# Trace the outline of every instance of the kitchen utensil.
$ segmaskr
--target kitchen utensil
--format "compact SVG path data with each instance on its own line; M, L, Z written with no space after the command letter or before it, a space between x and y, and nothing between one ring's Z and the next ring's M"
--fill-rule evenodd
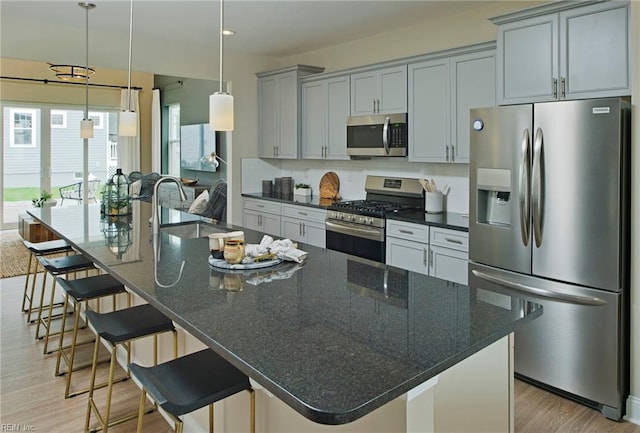
M320 198L339 200L340 199L339 188L340 184L338 176L335 172L328 172L323 175L320 181L319 189L320 193Z
M426 179L421 177L420 179L419 177L419 182L422 186L426 192L430 192L430 187L429 183Z

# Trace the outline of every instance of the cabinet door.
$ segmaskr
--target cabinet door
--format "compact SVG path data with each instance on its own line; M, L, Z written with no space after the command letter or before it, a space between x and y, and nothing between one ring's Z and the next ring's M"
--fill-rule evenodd
M278 142L277 133L278 126L277 103L277 82L276 77L266 77L258 80L259 104L259 157L275 157L275 148Z
M408 134L409 146L409 161L416 162L447 162L447 147L450 142L450 107L449 82L450 78L449 59L440 59L410 65L408 70L409 80L409 130Z
M429 261L429 275L439 278L458 283L468 285L468 253L466 252L435 246L431 246Z
M303 232L305 236L305 242L311 245L316 246L322 248L326 248L326 230L324 224L317 223L311 222L303 222Z
M376 108L375 101L377 99L378 75L377 71L371 71L367 72L361 73L351 75L351 116L373 114Z
M260 226L259 231L269 234L273 236L281 236L281 219L280 215L277 215L265 213L261 215L260 222Z
M495 68L495 50L485 52L459 56L451 58L451 98L452 106L451 139L452 147L449 154L450 162L463 163L468 163L470 156L470 123L469 112L471 108L495 106L495 83L496 79Z
M243 216L243 226L246 228L251 229L256 231L260 231L260 214L254 211L249 210L245 209Z
M277 151L276 156L280 159L296 159L298 155L298 79L298 75L294 72L278 75L278 134Z
M327 80L327 105L328 109L326 113L327 119L327 139L325 153L325 159L341 159L348 160L349 158L346 152L346 147L347 133L346 129L347 119L350 113L350 76L346 76Z
M628 3L624 2L607 2L586 7L570 10L560 13L560 76L564 81L561 86L562 97L569 99L618 96L630 95L630 78L629 57L630 53Z
M302 149L301 150L303 158L312 159L322 159L324 156L324 148L327 142L327 121L326 116L332 114L327 106L327 82L323 81L318 81L303 84L301 88L302 95L301 136ZM345 127L345 137L346 135L346 125Z
M498 104L503 105L517 103L553 100L556 98L556 81L559 73L558 60L558 14L551 14L509 23L498 26L497 54L498 98Z
M391 237L387 237L386 242L386 264L411 271L421 273L427 275L428 271L427 254L428 256L428 244L425 244Z
M301 220L294 218L286 217L282 217L281 224L281 235L285 238L298 242L305 242L302 230L302 224Z
M407 65L398 67L384 69L379 72L378 85L378 97L379 101L377 109L379 114L402 113L407 113Z

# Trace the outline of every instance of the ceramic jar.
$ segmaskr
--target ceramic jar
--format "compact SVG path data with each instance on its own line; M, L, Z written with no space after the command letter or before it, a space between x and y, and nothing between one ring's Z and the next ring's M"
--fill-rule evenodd
M225 241L224 250L224 260L231 264L236 264L241 262L245 255L245 246L243 240L235 239L229 239Z

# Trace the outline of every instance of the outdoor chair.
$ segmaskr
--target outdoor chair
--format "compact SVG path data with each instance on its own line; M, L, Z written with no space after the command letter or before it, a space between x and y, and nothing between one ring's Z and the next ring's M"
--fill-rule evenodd
M66 186L60 187L59 190L61 198L61 205L63 204L65 199L73 200L82 201L83 197L83 190L82 188L83 182L78 182ZM96 192L99 186L100 180L88 180L88 198L94 200L94 202L97 202L96 197Z

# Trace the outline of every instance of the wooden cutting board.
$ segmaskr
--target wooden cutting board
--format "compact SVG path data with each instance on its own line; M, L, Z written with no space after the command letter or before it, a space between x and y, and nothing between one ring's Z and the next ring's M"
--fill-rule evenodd
M327 199L340 200L339 189L340 184L338 176L335 172L328 172L323 175L320 181L319 188L320 199Z

